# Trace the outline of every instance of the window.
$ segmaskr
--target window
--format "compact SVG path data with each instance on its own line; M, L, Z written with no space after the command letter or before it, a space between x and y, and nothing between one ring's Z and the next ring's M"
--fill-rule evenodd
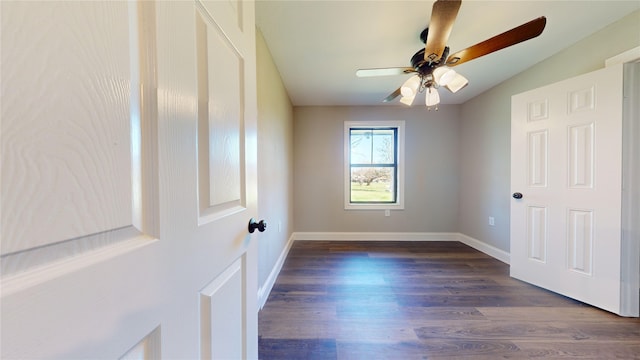
M345 209L403 209L403 177L404 121L388 121L386 122L345 122Z

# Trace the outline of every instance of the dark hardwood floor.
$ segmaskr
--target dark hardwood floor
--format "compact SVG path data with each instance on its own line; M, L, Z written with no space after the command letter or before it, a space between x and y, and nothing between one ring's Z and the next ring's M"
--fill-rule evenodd
M353 242L295 241L266 304L259 314L259 359L564 359L569 358L592 359L640 359L640 319L623 318L511 278L508 265L458 242Z

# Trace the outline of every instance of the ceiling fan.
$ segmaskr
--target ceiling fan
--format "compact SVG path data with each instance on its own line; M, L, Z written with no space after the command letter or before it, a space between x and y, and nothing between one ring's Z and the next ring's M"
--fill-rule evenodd
M421 39L426 45L411 57L411 67L403 67L360 69L355 72L358 77L365 77L408 74L415 73L401 86L382 101L389 102L402 95L400 102L410 106L418 93L426 92L426 104L429 109L440 102L438 88L443 87L454 93L468 85L468 80L450 68L474 59L539 36L542 32L546 24L546 17L540 17L453 54L449 54L450 49L446 45L461 4L461 0L436 0L433 6L429 27L421 32Z

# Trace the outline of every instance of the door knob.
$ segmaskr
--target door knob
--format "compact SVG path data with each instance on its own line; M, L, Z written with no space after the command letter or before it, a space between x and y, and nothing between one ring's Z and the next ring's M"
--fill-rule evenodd
M512 197L515 199L521 199L523 196L523 194L518 192L514 192L516 193L513 193Z
M248 229L249 233L253 233L257 228L261 233L265 231L267 227L267 223L263 220L258 221L257 223L254 218L251 218L248 225Z

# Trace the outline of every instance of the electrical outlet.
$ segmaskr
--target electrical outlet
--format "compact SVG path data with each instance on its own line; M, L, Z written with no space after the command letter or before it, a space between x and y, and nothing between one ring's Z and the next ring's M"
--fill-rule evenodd
M495 226L495 221L494 217L490 216L488 220L490 226Z
M281 233L282 231L282 222L280 221L278 221L278 233Z
M390 211L389 209L385 209L385 217L389 217L390 215Z

